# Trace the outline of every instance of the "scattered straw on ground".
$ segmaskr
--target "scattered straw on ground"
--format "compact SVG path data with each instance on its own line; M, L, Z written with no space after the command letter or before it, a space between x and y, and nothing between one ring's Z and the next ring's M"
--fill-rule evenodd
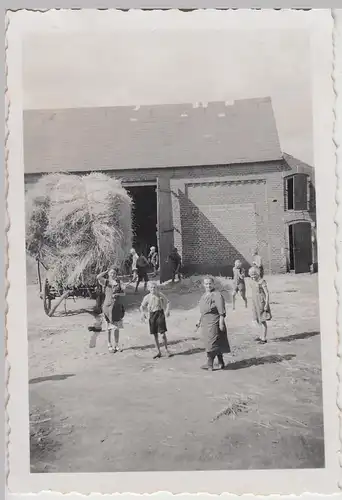
M224 416L228 416L233 419L237 417L240 413L246 413L250 410L250 406L253 398L248 397L240 396L242 397L231 399L227 406L218 413L213 418L210 422L215 422Z

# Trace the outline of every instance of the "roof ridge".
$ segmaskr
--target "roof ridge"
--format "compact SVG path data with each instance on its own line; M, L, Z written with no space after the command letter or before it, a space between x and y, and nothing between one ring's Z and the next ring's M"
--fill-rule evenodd
M208 104L208 108L192 109L192 104L141 106L131 106L91 108L73 108L57 110L32 110L24 113L24 141L25 173L60 171L60 169L77 171L142 169L212 165L227 165L279 160L282 156L271 97L262 98L258 97L234 101L234 106L226 105L227 101L213 101Z
M143 104L122 105L110 106L93 106L75 107L53 108L32 108L23 110L24 114L34 112L56 112L81 110L114 109L128 109L136 111L140 111L141 109L152 108L181 107L182 106L195 109L208 107L219 104L226 107L228 102L233 104L231 105L237 105L241 103L262 102L268 102L272 103L272 100L270 96L266 96L262 97L255 97L239 99L230 99L214 101L195 101L191 102L169 103Z

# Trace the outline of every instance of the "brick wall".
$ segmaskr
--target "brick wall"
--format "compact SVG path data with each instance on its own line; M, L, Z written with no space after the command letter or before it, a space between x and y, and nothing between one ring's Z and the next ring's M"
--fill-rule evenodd
M227 168L224 172L201 169L196 180L185 177L181 179L171 179L171 186L175 233L175 244L181 251L185 269L191 272L210 272L230 275L234 262L238 257L248 267L251 262L254 248L257 247L264 263L266 272L279 273L286 271L285 243L283 225L283 178L279 165L274 165L273 171L260 165L259 169L243 176L237 176ZM220 176L211 177L213 173L220 173Z

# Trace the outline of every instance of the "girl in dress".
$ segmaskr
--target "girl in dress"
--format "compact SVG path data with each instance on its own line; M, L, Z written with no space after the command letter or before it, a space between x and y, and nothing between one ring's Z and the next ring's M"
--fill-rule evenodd
M201 328L202 337L207 355L207 369L213 371L213 364L216 357L218 358L219 365L221 369L225 368L223 357L223 353L229 353L230 349L225 321L226 312L225 305L225 301L221 293L215 289L214 281L212 277L206 277L203 282L205 291L199 302L200 316L200 320L197 326Z
M262 259L258 252L258 249L256 248L253 253L253 259L252 263L253 267L257 267L259 271L260 275L261 280L262 279L264 275L264 269Z
M116 269L110 269L109 271L105 271L97 276L97 279L100 285L102 285L105 297L102 309L107 324L108 340L108 349L110 353L115 353L122 349L119 348L119 332L122 327L123 329L123 318L125 314L125 311L122 299L125 293L120 280L117 275L118 273ZM112 341L112 332L113 334L115 343L113 348ZM106 274L108 274L108 279L104 278Z
M261 329L260 337L257 338L257 341L262 344L267 344L267 321L271 320L272 316L271 315L269 294L266 281L260 275L260 271L258 267L255 266L250 268L249 275L251 279L252 301L252 305L253 319Z

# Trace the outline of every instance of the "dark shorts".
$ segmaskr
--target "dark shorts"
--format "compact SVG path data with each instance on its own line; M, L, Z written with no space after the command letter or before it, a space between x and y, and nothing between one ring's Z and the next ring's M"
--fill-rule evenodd
M159 334L163 334L167 332L167 330L165 316L163 309L158 311L150 313L149 324L150 330L150 334L155 336Z
M148 280L148 275L147 270L139 270L138 268L138 277L139 281L143 281L147 282L149 279Z

